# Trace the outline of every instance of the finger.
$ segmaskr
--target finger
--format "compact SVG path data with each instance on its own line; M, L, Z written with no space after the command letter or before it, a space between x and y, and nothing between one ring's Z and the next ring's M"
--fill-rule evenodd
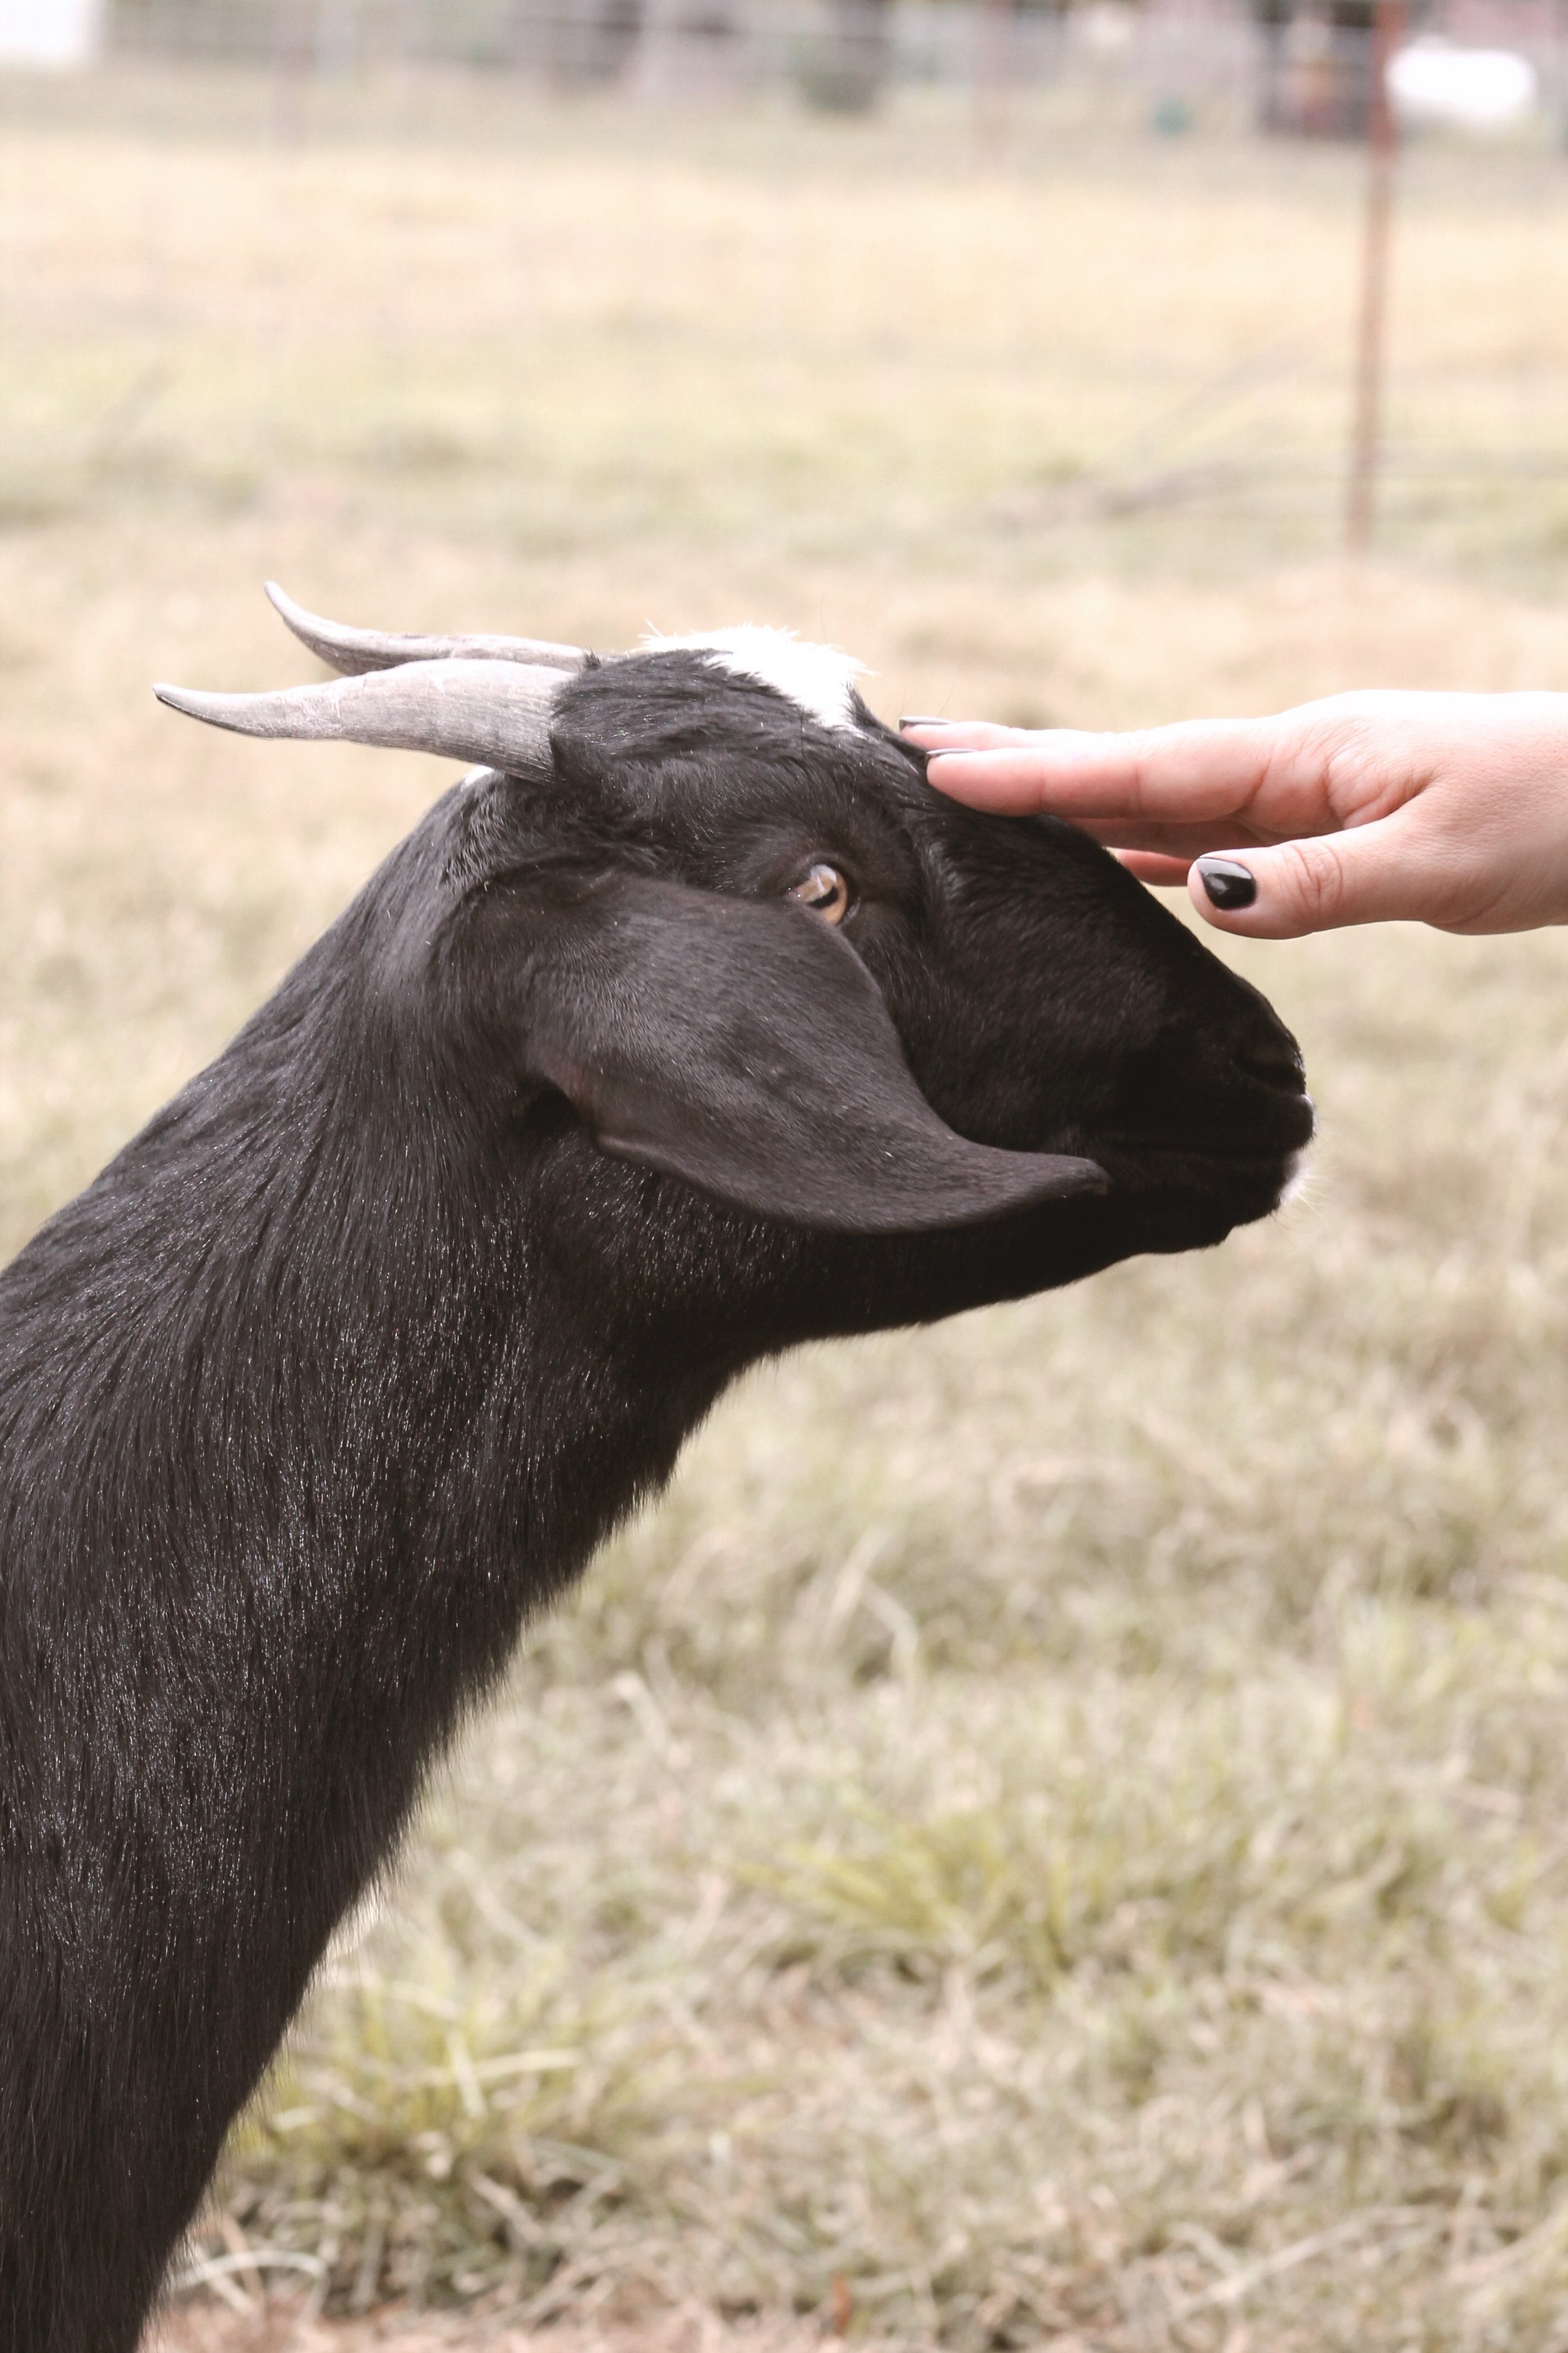
M900 734L928 750L985 749L1026 744L1032 740L1029 732L983 721L906 716L900 721Z
M1372 922L1406 920L1442 923L1463 902L1465 884L1463 863L1452 846L1403 810L1386 818L1346 830L1220 856L1206 854L1194 863L1187 883L1194 905L1210 923L1238 935L1280 939Z
M1268 828L1278 837L1336 821L1325 806L1321 756L1300 754L1292 714L1280 719L1191 722L1117 735L1063 729L1044 731L1021 741L943 751L933 740L928 778L940 789L973 806L1015 814L1051 812L1079 822L1086 818L1135 820L1158 824L1191 824L1240 818L1267 786L1270 803Z
M1274 837L1264 837L1230 820L1214 820L1197 826L1131 824L1124 821L1085 819L1069 821L1105 847L1117 851L1138 851L1181 861L1184 867L1203 853L1273 846Z
M1073 792L1074 759L1093 763L1100 738L1081 731L1058 730L1028 735L989 729L990 741L972 746L951 742L946 735L929 744L928 781L951 797L989 812L1016 815L1052 812L1077 821L1086 816L1117 816L1128 813L1113 801L1101 807L1093 793ZM1063 775L1069 782L1058 789ZM1077 754L1072 746L1086 747Z
M1113 852L1121 865L1140 881L1152 888L1178 887L1186 881L1192 862L1188 860L1154 855L1129 849Z

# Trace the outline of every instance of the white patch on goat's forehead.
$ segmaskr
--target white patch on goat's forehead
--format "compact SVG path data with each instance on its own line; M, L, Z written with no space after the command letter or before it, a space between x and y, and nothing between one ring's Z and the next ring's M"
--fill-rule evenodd
M826 727L843 730L855 724L852 698L856 678L866 673L866 665L837 649L797 640L791 630L757 625L742 625L715 631L676 636L649 630L641 643L643 651L689 650L704 654L714 666L770 685Z

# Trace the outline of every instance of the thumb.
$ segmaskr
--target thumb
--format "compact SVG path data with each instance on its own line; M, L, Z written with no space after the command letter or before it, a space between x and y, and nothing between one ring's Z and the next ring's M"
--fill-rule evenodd
M1428 830L1412 826L1404 808L1384 818L1340 832L1296 839L1275 846L1205 854L1194 862L1188 876L1189 893L1201 914L1217 928L1243 936L1282 939L1360 923L1404 920L1443 923L1458 880L1452 861Z

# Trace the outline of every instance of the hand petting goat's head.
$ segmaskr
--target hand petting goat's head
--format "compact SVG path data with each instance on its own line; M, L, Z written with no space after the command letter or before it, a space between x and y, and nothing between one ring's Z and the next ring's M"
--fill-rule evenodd
M414 748L479 765L438 812L440 904L409 916L447 976L465 972L487 1006L506 974L521 1088L567 1101L589 1190L616 1160L641 1165L729 1209L805 1236L951 1238L927 1268L904 1247L898 1275L909 1317L1045 1287L1135 1251L1202 1246L1275 1208L1314 1124L1295 1046L1268 1007L1087 837L1058 820L981 817L927 787L923 754L880 725L856 691L854 661L763 628L650 641L604 659L566 645L500 637L404 637L349 629L308 615L271 589L284 620L342 678L276 692L233 696L157 690L175 708L240 733ZM875 1282L822 1330L903 1319Z

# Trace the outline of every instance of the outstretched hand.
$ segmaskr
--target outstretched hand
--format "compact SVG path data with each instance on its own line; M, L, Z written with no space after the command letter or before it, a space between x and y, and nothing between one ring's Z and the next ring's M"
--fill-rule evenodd
M1192 722L1124 733L1017 730L975 723L906 719L903 733L931 753L930 782L954 798L994 812L1056 815L1083 827L1147 883L1187 885L1199 912L1218 927L1244 935L1281 938L1349 924L1404 918L1461 933L1500 933L1568 922L1568 693L1476 694L1378 691L1337 695L1262 720Z

